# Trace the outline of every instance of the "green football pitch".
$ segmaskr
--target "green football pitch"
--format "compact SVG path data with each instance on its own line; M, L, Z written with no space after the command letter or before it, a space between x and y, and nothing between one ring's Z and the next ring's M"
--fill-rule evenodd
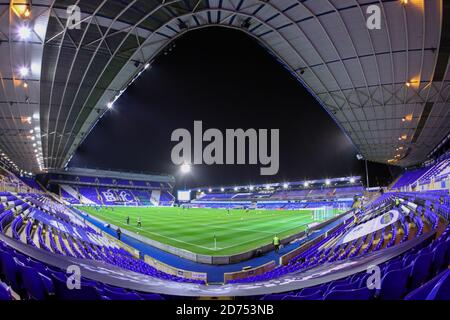
M200 254L213 255L230 255L244 252L272 242L275 233L281 238L303 231L308 224L319 220L315 220L314 210L251 210L247 211L236 209L228 211L224 209L214 209L196 208L184 209L177 207L122 207L117 206L100 208L90 207L80 207L80 209L109 223L159 242ZM141 217L142 227L137 226L137 217ZM126 224L126 216L130 216L130 225Z

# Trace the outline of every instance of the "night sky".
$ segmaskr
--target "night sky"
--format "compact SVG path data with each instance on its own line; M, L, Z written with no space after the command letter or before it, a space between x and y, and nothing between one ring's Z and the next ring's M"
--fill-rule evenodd
M298 81L255 41L239 31L216 28L209 28L191 32L176 41L174 49L157 57L153 65L134 82L114 105L113 109L102 118L78 150L69 166L140 171L171 174L179 178L179 169L170 161L171 149L176 143L170 141L172 131L178 128L185 128L193 132L193 120L203 120L203 129L218 128L224 133L226 128L253 128L280 129L280 169L276 176L261 176L259 171L260 165L196 165L188 177L179 179L182 185L186 182L188 187L264 183L343 176L355 174L364 175L363 162L356 160L356 149L330 117ZM375 183L375 175L380 182L389 177L387 166L370 163L371 179Z

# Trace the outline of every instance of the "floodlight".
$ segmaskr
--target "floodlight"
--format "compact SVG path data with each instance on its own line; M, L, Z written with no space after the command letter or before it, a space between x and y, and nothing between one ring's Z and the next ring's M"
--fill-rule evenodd
M28 27L24 25L24 26L19 27L18 32L18 36L19 34L20 39L25 40L29 39L31 35L31 29Z
M26 67L24 66L19 69L19 74L20 72L21 77L24 77L28 75L29 73L29 69Z
M180 168L181 168L181 172L184 174L189 173L191 170L191 166L189 164L185 163L183 164L182 164Z

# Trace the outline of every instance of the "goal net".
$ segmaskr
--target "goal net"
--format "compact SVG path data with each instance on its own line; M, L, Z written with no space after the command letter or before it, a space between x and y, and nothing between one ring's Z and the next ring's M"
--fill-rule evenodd
M326 220L334 217L336 212L336 211L333 207L325 206L324 207L314 208L313 213L313 220L320 221Z

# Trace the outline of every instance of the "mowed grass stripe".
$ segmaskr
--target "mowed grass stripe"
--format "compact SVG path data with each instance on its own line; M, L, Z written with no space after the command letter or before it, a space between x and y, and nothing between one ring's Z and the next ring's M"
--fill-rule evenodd
M85 207L81 209L92 215L131 231L154 240L194 252L199 254L222 255L235 254L249 250L271 242L274 234L285 237L305 229L305 226L313 221L311 211L252 210L248 212L241 210L230 210L229 215L225 209L194 209L143 207L126 207L102 208L98 210L92 207ZM137 217L141 217L143 228L136 228ZM130 216L130 225L126 225L126 216ZM217 240L217 247L214 249L214 234Z

